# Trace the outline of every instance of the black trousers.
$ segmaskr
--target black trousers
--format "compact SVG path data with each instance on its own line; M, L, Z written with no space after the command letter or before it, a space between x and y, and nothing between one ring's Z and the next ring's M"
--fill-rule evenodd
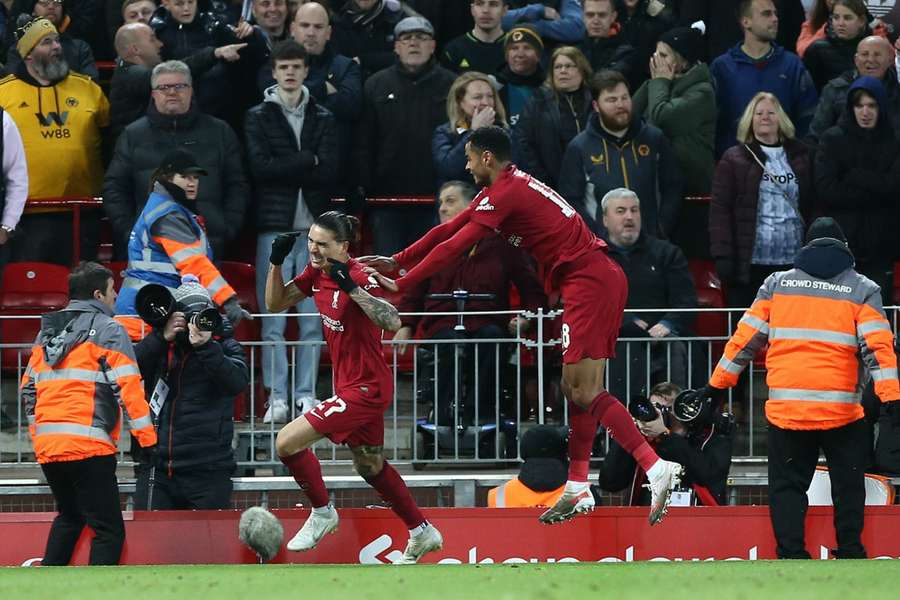
M824 452L829 471L834 509L834 523L838 547L835 555L839 558L866 558L866 552L860 540L864 522L865 489L864 472L869 452L868 427L863 418L842 427L828 430L785 430L768 423L768 474L770 513L777 544L776 550L779 558L811 558L805 547L804 521L808 506L807 490L812 480L821 448Z
M142 510L150 509L155 510L211 510L231 508L231 493L233 487L230 470L182 469L175 470L171 478L163 467L157 467L152 474L149 466L143 466L135 471L137 478L135 498L135 509Z
M115 565L119 562L125 538L125 529L120 506L119 493L116 476L116 455L109 455L74 461L44 463L41 467L55 498L59 513L52 523L42 564L46 566L63 566L69 564L76 544L86 524L96 533L91 545L89 565Z

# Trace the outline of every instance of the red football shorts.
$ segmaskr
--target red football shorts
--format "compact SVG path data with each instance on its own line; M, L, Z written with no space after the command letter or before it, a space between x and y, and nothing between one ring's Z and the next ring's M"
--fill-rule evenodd
M562 320L562 348L564 364L574 364L585 358L595 359L615 357L615 347L622 321L628 293L627 279L620 267L605 252L598 250L581 257L577 261L560 267L559 286L564 308Z
M348 390L321 402L305 414L306 419L315 430L336 444L346 444L352 447L365 445L370 446L384 446L384 413L388 406L382 399L378 391L371 388L366 392L359 390Z

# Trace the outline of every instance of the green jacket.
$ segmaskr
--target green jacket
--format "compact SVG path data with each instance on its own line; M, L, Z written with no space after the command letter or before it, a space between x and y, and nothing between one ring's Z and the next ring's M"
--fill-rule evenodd
M714 154L716 111L714 86L708 66L698 62L682 76L672 80L656 78L645 81L633 96L633 114L644 118L647 122L661 129L672 144L675 156L684 176L684 193L689 194L706 194L710 192L715 163Z

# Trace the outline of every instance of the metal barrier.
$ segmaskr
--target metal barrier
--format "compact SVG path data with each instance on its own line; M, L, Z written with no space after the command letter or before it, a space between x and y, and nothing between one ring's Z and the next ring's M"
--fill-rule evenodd
M394 463L411 463L416 470L431 465L498 465L520 459L517 441L528 428L540 423L566 423L566 405L559 391L560 362L559 341L552 333L562 311L512 312L468 312L464 315L494 315L507 320L520 315L529 320L531 336L519 331L509 337L385 341L386 355L394 376L395 389L393 402L385 414L385 454ZM722 336L619 339L619 356L610 362L606 376L607 386L625 403L660 380L675 380L690 388L704 384L721 353L727 335L744 311L735 309L702 309L694 311L702 319L718 314L725 328ZM240 399L246 408L236 417L234 447L241 474L248 475L261 468L282 472L274 452L274 439L282 424L262 423L261 351L274 343L256 339L242 342L246 350L252 383ZM756 364L746 372L745 382L729 392L727 408L736 415L738 425L734 449L735 462L761 462L766 457L763 408L766 392L760 364ZM17 386L27 362L31 345L23 343L0 343L1 356L15 350L15 360L0 364L0 403L10 418L22 425L26 420ZM21 425L0 435L0 468L34 465L27 429ZM314 448L322 461L332 464L350 464L351 458L346 449L323 440ZM319 345L323 342L284 341L289 361L288 382L298 381L297 351L304 346ZM320 401L332 394L324 376L317 389ZM127 462L128 435L120 443L120 460ZM0 329L5 321L24 317L0 315ZM300 414L296 406L291 406L290 419ZM319 371L326 372L330 364L324 359ZM896 330L896 311L890 311ZM405 354L400 351L403 344L409 344ZM459 315L452 312L431 315ZM273 315L255 316L261 320Z

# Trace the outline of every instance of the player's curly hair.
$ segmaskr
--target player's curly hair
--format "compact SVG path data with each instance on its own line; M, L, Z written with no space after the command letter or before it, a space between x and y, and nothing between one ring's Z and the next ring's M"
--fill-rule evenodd
M329 211L322 214L314 220L313 224L329 231L334 234L336 241L354 243L358 241L360 232L360 222L358 218L354 216L345 214L339 211Z

